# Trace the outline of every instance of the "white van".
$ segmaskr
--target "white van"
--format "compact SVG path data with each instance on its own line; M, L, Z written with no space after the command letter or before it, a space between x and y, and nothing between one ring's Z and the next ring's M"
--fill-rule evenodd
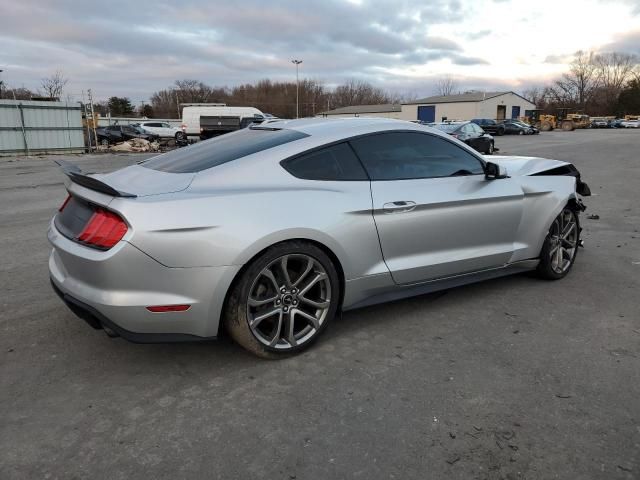
M182 129L187 136L198 136L202 139L206 139L218 135L247 127L251 123L261 123L265 118L264 114L258 109L251 107L232 107L221 104L185 104L182 111Z

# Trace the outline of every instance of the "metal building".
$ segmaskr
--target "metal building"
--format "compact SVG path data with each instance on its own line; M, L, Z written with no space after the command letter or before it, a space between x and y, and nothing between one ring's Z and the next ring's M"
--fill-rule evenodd
M83 130L81 107L80 103L18 100L0 100L0 155L60 153L81 153L85 151L85 142Z
M346 117L360 116L394 118L398 119L429 122L438 122L445 119L452 120L470 120L476 118L487 118L499 120L524 117L527 111L536 108L533 103L512 91L502 92L473 92L462 94L455 94L444 96L434 96L398 105L385 104L381 105L364 105L344 107L321 113L320 116L331 117Z

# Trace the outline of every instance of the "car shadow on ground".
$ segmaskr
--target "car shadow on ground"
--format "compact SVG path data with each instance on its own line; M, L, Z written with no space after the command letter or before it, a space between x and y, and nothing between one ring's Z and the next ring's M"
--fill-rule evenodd
M419 329L423 324L425 337L431 337L429 320L437 309L439 314L456 315L462 302L468 303L470 311L481 309L487 298L494 299L504 296L506 290L517 288L527 288L536 283L543 283L527 274L519 274L437 292L349 311L337 315L315 345L298 356L303 358L317 350L338 350L345 345L345 340L369 335L372 331L383 332L390 337L396 336L410 324ZM69 334L80 336L72 344L86 346L78 348L77 355L82 356L85 349L95 358L96 351L110 357L109 369L130 370L133 362L137 373L162 372L177 366L189 370L202 368L208 371L217 370L241 369L264 363L272 363L254 356L235 344L225 332L216 340L190 343L146 344L135 344L120 338L109 338L103 331L91 329L62 306L59 313L66 318L61 319L74 330Z

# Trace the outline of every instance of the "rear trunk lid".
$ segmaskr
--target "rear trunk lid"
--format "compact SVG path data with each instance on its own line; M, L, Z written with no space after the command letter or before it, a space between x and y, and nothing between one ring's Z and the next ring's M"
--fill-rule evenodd
M129 193L138 197L179 192L188 188L196 174L194 173L169 173L144 167L139 165L134 165L111 173L105 174L94 174L90 176L112 187L116 190Z

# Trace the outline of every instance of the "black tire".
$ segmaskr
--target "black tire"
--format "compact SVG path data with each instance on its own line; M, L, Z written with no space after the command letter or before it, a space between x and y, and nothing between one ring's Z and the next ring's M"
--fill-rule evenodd
M109 146L110 143L108 138L104 137L100 138L99 136L99 141L100 145L105 146Z
M536 271L539 277L550 280L557 280L565 277L572 268L578 253L579 248L581 228L577 211L567 205L554 221L545 239L540 255L540 262ZM576 234L575 237L575 245L567 268L563 272L558 272L553 266L553 260L552 249L554 249L553 231L555 223L564 215L571 215L575 223Z
M486 152L484 153L487 155L493 155L495 149L493 140L491 141L488 146L488 148Z
M499 136L503 136L505 133L505 129L503 128L498 128L496 131L496 135Z
M264 251L259 257L255 258L234 282L232 286L225 306L223 323L233 340L250 352L262 358L269 359L280 359L301 352L312 345L327 327L339 308L340 296L339 277L333 262L323 250L311 243L300 241L288 241L273 246ZM330 287L330 303L323 321L310 338L295 346L274 348L260 341L253 332L249 324L249 297L253 288L265 269L281 258L289 255L299 255L308 257L318 262L326 274ZM303 308L301 302L297 308Z
M523 130L519 130L519 134L518 132L519 135L524 135L525 133L525 131Z

